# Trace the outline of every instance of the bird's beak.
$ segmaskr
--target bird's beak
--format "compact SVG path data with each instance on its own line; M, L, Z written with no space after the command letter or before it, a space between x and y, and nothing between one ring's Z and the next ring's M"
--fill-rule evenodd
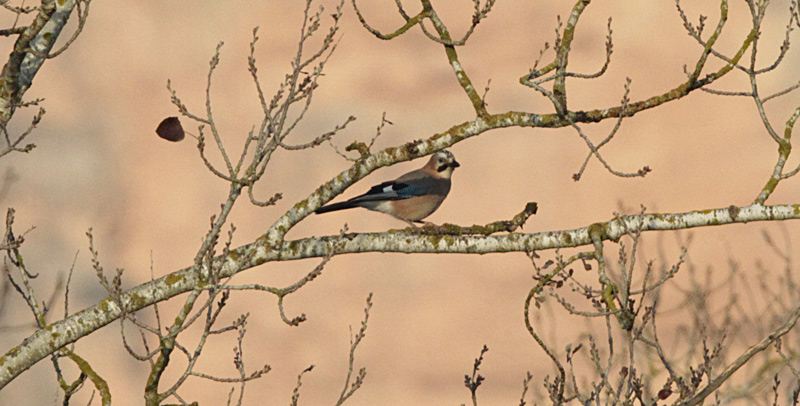
M460 166L460 164L455 160L453 160L450 164L449 166L452 168L456 168Z

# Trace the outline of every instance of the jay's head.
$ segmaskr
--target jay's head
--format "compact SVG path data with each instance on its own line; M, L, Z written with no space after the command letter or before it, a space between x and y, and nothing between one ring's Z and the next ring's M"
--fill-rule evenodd
M454 169L461 165L456 161L454 155L450 152L445 150L441 150L432 155L425 169L432 171L435 176L445 178L450 178Z

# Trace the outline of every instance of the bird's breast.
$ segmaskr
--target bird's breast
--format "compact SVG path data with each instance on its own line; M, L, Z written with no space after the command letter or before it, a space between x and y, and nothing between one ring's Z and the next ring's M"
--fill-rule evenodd
M386 213L405 220L412 221L419 221L433 213L441 204L445 196L441 195L425 195L402 200L398 200L385 202L392 206L391 211Z

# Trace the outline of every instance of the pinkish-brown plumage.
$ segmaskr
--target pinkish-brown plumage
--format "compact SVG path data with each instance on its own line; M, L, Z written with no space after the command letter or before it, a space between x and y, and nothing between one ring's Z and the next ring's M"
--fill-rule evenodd
M452 172L459 165L451 152L443 150L433 154L425 166L401 176L394 181L385 182L379 185L374 186L366 193L343 202L330 204L317 209L317 214L357 207L361 207L391 215L396 218L408 222L419 222L434 212L441 204L450 190Z

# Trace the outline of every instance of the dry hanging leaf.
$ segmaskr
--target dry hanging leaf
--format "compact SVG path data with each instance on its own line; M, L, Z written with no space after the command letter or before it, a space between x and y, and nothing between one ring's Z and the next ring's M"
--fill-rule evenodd
M162 121L159 125L156 130L157 135L161 138L169 141L176 142L183 140L185 138L185 134L183 129L178 118L176 117L168 117Z

